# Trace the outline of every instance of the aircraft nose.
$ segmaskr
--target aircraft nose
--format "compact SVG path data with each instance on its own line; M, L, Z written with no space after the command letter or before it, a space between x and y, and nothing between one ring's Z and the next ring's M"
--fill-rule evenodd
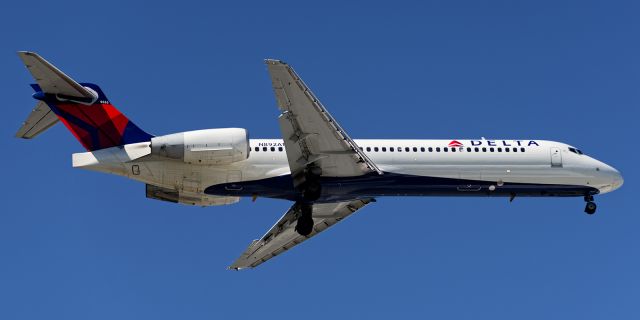
M612 190L618 189L619 188L623 185L624 181L624 180L620 172L614 168L613 167L609 167L612 169L611 175L612 181Z
M616 190L617 189L621 187L624 182L624 180L620 172L611 166L604 164L600 170L606 175L607 180L609 180L611 187L610 191Z

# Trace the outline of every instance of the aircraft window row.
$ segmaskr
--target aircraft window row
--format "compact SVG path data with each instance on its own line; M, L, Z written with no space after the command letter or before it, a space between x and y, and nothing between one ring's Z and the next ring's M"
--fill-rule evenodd
M525 152L526 148L522 147L519 148L515 147L473 147L456 147L427 147L429 148L421 147L396 147L398 148L390 147L360 147L361 151L372 152L387 152L387 150L390 152L434 152L479 152L504 152L508 153Z
M516 148L518 147L473 147L457 147L427 147L429 148L421 147L381 147L360 147L361 150L369 152L409 152L462 152L466 150L466 152L508 152L525 152L525 147ZM276 152L283 152L284 150L283 146L275 147L271 147L254 147L254 152L269 152L267 151ZM583 154L580 150L573 148L569 148L570 151L577 154Z
M281 147L262 147L262 149L259 147L254 147L254 151L257 152L261 152L259 151L265 152L269 151L274 152L277 150L279 152L280 152L284 151L283 147L279 146Z
M575 153L581 155L584 153L580 150L572 147L570 147L568 148L570 152Z

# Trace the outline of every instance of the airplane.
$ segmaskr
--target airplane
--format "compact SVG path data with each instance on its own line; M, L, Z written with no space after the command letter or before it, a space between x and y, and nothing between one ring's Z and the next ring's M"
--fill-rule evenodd
M33 98L39 101L15 136L31 140L60 121L88 151L71 155L73 167L118 175L145 183L147 198L194 206L228 205L238 202L241 197L284 199L294 203L259 240L255 240L228 268L236 270L255 267L320 233L381 197L394 196L464 196L505 197L512 201L517 197L582 197L586 203L585 212L592 215L596 210L594 196L617 190L623 183L623 178L616 169L583 153L580 149L561 142L530 139L464 139L428 140L352 139L289 64L279 60L265 59L279 110L280 139L250 139L247 130L242 128L220 128L189 131L157 136L147 133L114 107L98 85L90 83L78 83L36 53L20 50L19 56L35 80Z

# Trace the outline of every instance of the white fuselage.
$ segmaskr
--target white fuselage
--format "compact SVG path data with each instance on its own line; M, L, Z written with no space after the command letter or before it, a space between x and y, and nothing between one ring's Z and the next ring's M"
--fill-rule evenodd
M623 182L619 172L612 167L588 156L569 150L577 150L564 143L539 140L405 140L360 139L355 141L377 166L389 177L412 177L413 183L405 185L395 179L391 181L374 180L367 183L384 184L376 186L374 196L389 195L437 195L441 193L429 192L428 188L437 189L434 184L456 184L461 196L471 195L468 191L496 192L510 184L539 185L543 196L546 192L544 186L569 186L591 188L598 193L605 193L619 188ZM290 170L282 139L251 139L249 156L246 160L224 165L202 165L151 156L149 143L140 143L90 152L74 154L74 166L121 175L155 186L178 192L186 204L207 205L226 204L236 202L239 196L262 196L263 191L274 178L289 176ZM215 185L224 186L223 190L205 195L204 190ZM260 188L252 188L251 182L260 183ZM327 188L339 193L342 188ZM423 182L417 177L433 179ZM348 179L348 177L332 177L338 179ZM423 185L426 190L419 190Z

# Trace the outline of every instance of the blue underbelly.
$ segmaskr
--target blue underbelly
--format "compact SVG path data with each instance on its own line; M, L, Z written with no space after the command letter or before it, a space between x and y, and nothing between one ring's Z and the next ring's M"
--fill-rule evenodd
M420 176L391 173L386 173L382 175L372 174L355 177L323 177L319 179L323 189L321 195L317 202L329 202L362 198L368 198L386 196L548 196L580 196L598 194L598 189L589 186L546 184L516 183L505 183L500 186L495 183L486 181ZM285 175L265 179L213 185L205 189L206 194L221 196L253 196L284 199L295 201L301 200L301 193L293 187L293 181L291 175Z

